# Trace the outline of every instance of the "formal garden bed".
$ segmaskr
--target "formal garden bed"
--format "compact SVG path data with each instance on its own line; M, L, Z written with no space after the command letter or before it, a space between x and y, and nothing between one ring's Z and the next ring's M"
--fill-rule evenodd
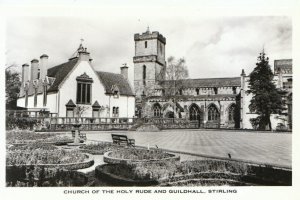
M47 168L53 167L57 167L74 170L75 169L80 169L89 167L95 163L91 158L90 160L88 155L84 154L78 150L67 150L62 148L58 148L50 144L39 143L38 142L32 143L24 145L12 146L7 147L6 154L6 167L17 166L36 166L49 167Z
M8 144L12 144L19 145L37 142L42 143L46 143L60 145L65 145L65 144L73 142L73 141L72 137L58 133L37 133L33 131L25 130L12 130L10 131L6 131L6 143Z
M163 151L160 149L156 149L136 148L125 148L121 149L117 149L113 151L106 152L104 155L104 162L113 164L124 163L131 164L129 163L146 162L155 162L164 160L169 161L179 161L180 157Z
M87 144L83 146L80 147L80 150L83 152L95 155L102 155L106 152L115 150L120 149L124 149L125 147L115 144L114 144L110 142L99 142L97 143L91 144Z
M159 162L149 162L125 164L108 164L96 167L95 173L98 178L108 180L112 185L121 186L157 185L164 186L204 186L227 185L241 186L250 185L292 185L291 169L274 168L270 166L260 165L251 165L244 163L232 161L208 160L203 160L180 162L168 161L164 160Z

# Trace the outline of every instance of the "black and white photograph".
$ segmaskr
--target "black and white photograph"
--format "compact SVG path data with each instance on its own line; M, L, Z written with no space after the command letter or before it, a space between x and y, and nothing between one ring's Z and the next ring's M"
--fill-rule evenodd
M81 1L75 1L61 7L56 4L32 4L17 6L17 1L0 3L1 10L5 10L1 22L1 31L3 35L2 81L3 92L2 127L3 139L1 161L4 173L1 177L6 193L11 194L17 190L16 196L33 199L45 198L68 199L177 199L249 199L256 192L260 194L256 199L281 199L290 195L291 199L297 199L296 188L298 175L295 169L297 138L296 110L293 102L296 97L293 74L299 72L297 68L297 48L295 44L298 21L293 10L299 5L299 1L288 1L282 4L277 1L268 0L260 6L251 2L226 5L220 2L215 4L202 1L192 4L172 1L137 4L134 0L127 4L114 2L104 4L87 1L86 5ZM38 191L35 197L33 191Z

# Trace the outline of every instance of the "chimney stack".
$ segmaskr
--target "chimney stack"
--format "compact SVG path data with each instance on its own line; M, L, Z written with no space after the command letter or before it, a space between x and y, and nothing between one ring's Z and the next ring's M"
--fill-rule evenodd
M120 67L121 71L121 73L126 80L128 80L128 66L125 64L127 63L123 64L125 66Z
M49 56L45 54L44 54L40 56L40 79L44 80L46 78L47 74L48 64L48 60Z
M88 50L85 48L83 48L78 51L79 55L79 60L84 61L90 61L90 53L86 51Z
M29 79L29 65L26 63L22 65L22 83L24 83L28 81Z
M33 59L31 62L31 73L30 80L34 80L38 79L38 72L39 68L38 70L39 61L37 59Z

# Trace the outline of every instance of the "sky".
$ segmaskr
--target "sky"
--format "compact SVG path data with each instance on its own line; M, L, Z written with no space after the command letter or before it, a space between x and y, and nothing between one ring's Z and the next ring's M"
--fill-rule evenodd
M292 58L292 19L285 16L247 16L221 17L186 16L178 15L170 16L158 14L154 16L144 15L129 15L102 17L104 16L88 17L59 17L55 16L41 17L11 17L7 19L6 30L6 65L15 64L21 71L21 64L29 63L33 58L37 58L46 53L49 57L49 66L54 66L66 62L76 50L80 43L80 39L84 39L83 45L87 48L93 59L92 64L96 70L119 73L123 62L129 66L129 79L133 81L133 63L132 59L134 55L134 34L145 32L148 25L151 31L159 31L166 39L166 57L185 58L190 78L235 77L241 74L243 68L248 75L253 69L259 53L264 49L269 58L272 68L274 59L285 59Z

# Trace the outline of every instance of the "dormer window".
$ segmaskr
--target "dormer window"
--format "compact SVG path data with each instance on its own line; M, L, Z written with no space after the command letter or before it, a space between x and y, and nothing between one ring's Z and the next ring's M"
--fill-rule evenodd
M111 91L112 89L112 93L114 98L118 98L119 96L119 88L115 85L113 85Z
M92 88L92 86L93 80L85 73L76 78L77 82L77 96L76 100L77 104L91 104L91 98L92 92L91 94Z

